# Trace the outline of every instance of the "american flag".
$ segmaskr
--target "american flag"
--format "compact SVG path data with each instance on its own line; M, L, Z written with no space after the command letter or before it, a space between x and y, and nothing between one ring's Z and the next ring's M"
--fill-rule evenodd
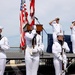
M20 47L23 51L25 48L25 40L24 35L25 37L25 31L24 33L23 28L28 22L28 13L26 8L26 4L24 0L21 0L20 13Z
M30 0L30 11L31 23L30 24L31 26L35 24L35 18L34 20L35 10L35 0Z

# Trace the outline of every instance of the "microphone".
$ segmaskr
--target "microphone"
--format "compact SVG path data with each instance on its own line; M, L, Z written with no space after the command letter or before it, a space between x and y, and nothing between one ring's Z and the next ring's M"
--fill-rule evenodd
M33 17L37 20L39 19L37 17Z
M37 17L34 16L34 17L37 21L40 25L40 22L39 22Z

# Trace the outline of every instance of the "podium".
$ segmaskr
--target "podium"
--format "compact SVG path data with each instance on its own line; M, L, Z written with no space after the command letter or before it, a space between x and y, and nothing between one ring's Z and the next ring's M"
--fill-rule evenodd
M38 32L41 32L43 29L43 25L41 24L35 24ZM27 25L26 29L29 31L32 30L32 26L28 25Z
M41 32L43 29L43 25L41 24L36 24L37 30L37 31Z

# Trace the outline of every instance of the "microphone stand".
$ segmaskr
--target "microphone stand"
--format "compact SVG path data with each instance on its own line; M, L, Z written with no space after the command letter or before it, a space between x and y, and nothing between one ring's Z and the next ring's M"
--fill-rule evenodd
M38 19L39 18L34 17L39 24L41 24ZM45 32L47 34L46 30L43 28L43 29Z
M38 19L39 18L34 17L37 21L39 23L40 25L40 23Z

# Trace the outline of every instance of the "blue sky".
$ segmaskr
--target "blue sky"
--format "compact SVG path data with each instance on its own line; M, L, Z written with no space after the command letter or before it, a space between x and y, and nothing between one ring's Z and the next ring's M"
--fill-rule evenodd
M70 27L72 20L75 20L75 9L74 11L75 7L75 0L35 0L35 16L38 17L38 21L39 20L41 24L43 24L44 29L48 32L46 33L52 33L52 28L49 24L49 22L57 17L61 18L60 19L60 24L62 25L63 29L65 32L65 34L69 34L70 36L71 32L71 31L69 27ZM19 39L20 40L19 24L19 18L20 8L20 4L21 0L0 0L0 25L4 27L3 34L4 36L8 37L10 46L16 46L18 47L20 43ZM27 8L29 14L29 0L26 0ZM47 35L44 35L44 39L46 39L47 39ZM45 44L46 40L44 42Z

